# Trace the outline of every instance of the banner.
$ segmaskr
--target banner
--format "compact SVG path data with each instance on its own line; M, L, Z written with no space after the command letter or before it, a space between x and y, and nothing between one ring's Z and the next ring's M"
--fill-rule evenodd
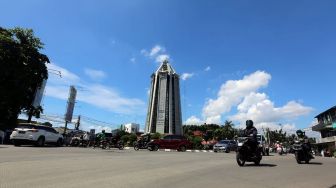
M65 116L65 121L70 122L72 121L73 112L75 104L76 96L77 91L74 86L70 86L69 96L67 104L67 110Z
M32 104L32 107L33 105L36 109L39 106L41 106L41 103L45 88L47 80L45 79L44 79L40 87L36 89L34 100Z

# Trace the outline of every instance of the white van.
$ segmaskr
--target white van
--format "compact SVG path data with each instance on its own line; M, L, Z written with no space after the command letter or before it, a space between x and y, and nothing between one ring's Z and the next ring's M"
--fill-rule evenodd
M269 153L269 147L267 142L264 136L265 135L257 134L257 139L259 143L259 147L263 148L262 149L262 153L265 157L266 154L268 157Z

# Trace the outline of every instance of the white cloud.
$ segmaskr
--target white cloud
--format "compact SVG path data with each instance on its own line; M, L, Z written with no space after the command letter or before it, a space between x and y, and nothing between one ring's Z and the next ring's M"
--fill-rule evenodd
M129 60L133 63L136 63L136 58L132 57L134 58L132 58Z
M193 77L194 74L192 73L183 73L181 76L182 81L183 80L186 80L192 77Z
M48 96L65 100L67 99L70 85L74 85L78 88L82 88L77 92L77 100L113 112L123 114L130 114L135 113L140 114L144 113L143 110L145 106L145 103L139 99L133 98L127 98L122 96L116 91L112 88L100 84L96 84L84 82L75 74L63 68L56 65L52 65L52 67L62 72L62 78L59 77L53 74L49 74L49 77L46 88L46 95Z
M185 123L187 125L199 125L204 124L204 121L201 120L195 116L192 116L188 118Z
M258 90L263 87L267 86L270 79L271 79L271 75L265 72L261 71L257 71L245 77L241 80L230 80L223 84L220 89L217 95L218 95L217 99L209 99L203 109L203 115L206 119L206 123L215 123L214 120L220 120L222 114L230 111L232 107L239 104L244 97L250 93Z
M294 133L297 129L294 123L288 123L288 122L302 116L309 114L313 109L310 107L305 106L296 101L290 101L284 105L277 108L265 93L257 93L260 89L267 86L271 78L271 75L262 71L257 71L249 75L245 76L240 80L229 80L223 84L218 92L218 97L215 99L208 99L203 109L203 118L206 123L213 123L220 124L222 120L222 115L231 111L233 107L237 107L237 113L228 117L228 119L237 122L239 127L244 128L246 119L251 119L255 122L255 126L260 129L268 127L274 130L282 128L285 132ZM199 119L193 116L193 119ZM282 125L278 124L282 122Z
M206 70L206 72L211 70L211 68L212 67L208 66L204 69L205 72Z
M132 98L127 98L120 96L120 94L113 89L102 85L88 85L85 89L87 90L78 94L78 100L85 102L92 105L118 113L125 114L129 114L141 111L141 107L144 107L144 102L138 99Z
M162 55L158 55L156 58L156 62L161 63L166 60L169 60L170 58L171 57L167 54L160 54Z
M246 119L251 119L257 123L264 123L281 122L293 119L308 114L312 111L312 107L307 107L295 101L290 101L285 105L281 107L275 107L274 103L268 99L265 93L253 93L253 92L244 98L244 100L237 106L238 113L228 118L229 119L242 122L248 120Z
M58 83L66 84L75 83L79 82L80 78L75 74L69 71L68 70L56 65L52 63L48 63L47 65L48 71L51 71L52 73L53 74L49 74L48 83ZM61 80L60 78L61 76ZM62 74L59 74L60 73Z
M98 70L87 68L85 68L84 71L84 73L92 79L95 80L100 80L106 77L106 73L104 71Z
M165 52L165 51L164 47L163 47L159 45L155 45L151 50L149 54L149 56L153 57L157 55L158 55L159 52Z
M145 56L151 58L149 59L154 59L156 62L160 63L164 61L164 60L168 60L170 59L170 55L164 52L166 52L166 51L164 47L159 45L155 45L152 49L148 51L149 50L143 49L141 50L141 54L143 54Z
M141 54L145 56L149 56L149 54L147 50L146 49L142 49L140 52Z

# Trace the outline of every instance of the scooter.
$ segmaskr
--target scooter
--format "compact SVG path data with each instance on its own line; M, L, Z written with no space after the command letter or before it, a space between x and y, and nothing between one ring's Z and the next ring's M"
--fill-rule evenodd
M278 146L280 147L277 147L277 153L280 155L286 154L286 152L285 152L283 147L282 146Z
M254 162L255 165L260 165L260 162L262 158L261 152L262 153L261 149L258 147L257 146L257 151L251 151L251 149L248 145L248 139L251 139L248 137L243 137L237 140L242 140L242 142L238 142L238 148L236 152L236 160L238 165L240 166L244 166L245 162Z
M305 149L304 148L304 143L302 143L299 141L295 141L295 143L293 145L293 149L295 154L295 158L298 164L300 164L304 161L307 165L310 161L310 160L314 158L311 153L310 153Z

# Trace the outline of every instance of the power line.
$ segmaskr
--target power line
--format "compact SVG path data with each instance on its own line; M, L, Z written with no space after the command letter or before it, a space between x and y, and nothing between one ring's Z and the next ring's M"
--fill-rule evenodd
M90 122L92 122L104 124L112 126L115 126L116 124L103 121L94 119L89 117L85 116L82 115L82 118Z

